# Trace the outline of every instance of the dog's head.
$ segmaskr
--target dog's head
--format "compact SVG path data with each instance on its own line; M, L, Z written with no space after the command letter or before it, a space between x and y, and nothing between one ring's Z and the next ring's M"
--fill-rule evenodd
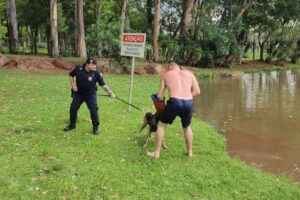
M152 132L155 132L157 128L158 119L157 121L155 114L150 113L152 112L148 112L144 115L146 116L144 117L147 123L147 125L148 123L150 127Z
M154 119L155 116L153 116L155 115L150 112L147 112L145 115L145 119L149 122Z

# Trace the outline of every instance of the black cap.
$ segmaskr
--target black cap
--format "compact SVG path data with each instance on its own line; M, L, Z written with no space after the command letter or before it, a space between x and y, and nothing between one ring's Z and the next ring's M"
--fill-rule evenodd
M92 64L97 64L97 61L95 57L89 57L90 58L87 58L86 62L87 64L94 63Z

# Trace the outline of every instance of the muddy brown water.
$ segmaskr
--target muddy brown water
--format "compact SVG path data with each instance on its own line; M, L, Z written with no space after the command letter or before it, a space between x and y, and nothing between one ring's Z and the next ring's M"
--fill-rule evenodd
M245 74L242 78L209 80L200 81L201 95L196 101L195 106L195 116L213 125L217 131L226 137L227 149L231 157L236 157L248 164L257 168L277 174L282 174L290 176L297 182L300 182L300 70L296 71L274 72L265 73Z

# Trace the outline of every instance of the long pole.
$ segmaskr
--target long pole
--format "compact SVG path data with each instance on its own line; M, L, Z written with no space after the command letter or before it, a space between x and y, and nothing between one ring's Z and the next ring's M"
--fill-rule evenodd
M124 100L116 96L115 99L116 99L128 105L129 105L134 108L142 112L145 112L143 110L136 106L132 104L130 104ZM109 95L105 94L101 94L99 96L111 97Z
M131 106L130 103L131 105L132 94L133 80L134 71L135 57L132 57L132 63L131 72L130 87L129 102L128 100L129 103L128 108L129 112L131 110Z

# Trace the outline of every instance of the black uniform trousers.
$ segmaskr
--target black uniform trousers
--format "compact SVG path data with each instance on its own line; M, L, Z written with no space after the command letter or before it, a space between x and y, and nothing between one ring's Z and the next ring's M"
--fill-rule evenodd
M81 95L77 93L74 93L73 100L70 107L70 123L75 125L77 118L77 114L78 110L83 102L85 102L90 112L91 117L93 125L94 126L98 126L99 124L98 108L97 101L96 93L93 93L87 96Z

